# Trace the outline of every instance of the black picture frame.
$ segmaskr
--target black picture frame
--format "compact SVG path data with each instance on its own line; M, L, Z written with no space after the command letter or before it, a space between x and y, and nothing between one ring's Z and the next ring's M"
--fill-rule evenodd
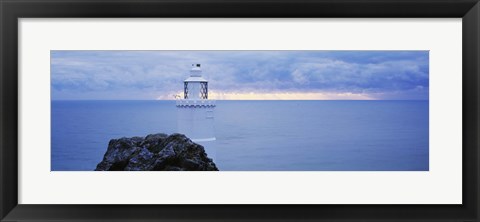
M479 138L479 58L480 6L477 0L289 0L142 0L120 0L116 1L104 0L0 0L1 55L0 96L1 111L0 116L0 221L155 221L281 221L368 221L373 220L392 221L479 221ZM284 18L302 17L306 18L315 17L425 18L429 17L434 18L453 17L462 18L463 70L462 78L463 164L463 204L459 205L28 205L18 204L18 89L18 18L46 18L69 18L84 17L91 18L174 17L209 17L220 18L233 17Z

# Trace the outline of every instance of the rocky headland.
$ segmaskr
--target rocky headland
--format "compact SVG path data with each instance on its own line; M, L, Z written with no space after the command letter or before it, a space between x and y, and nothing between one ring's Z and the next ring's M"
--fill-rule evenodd
M107 151L104 155L103 159L96 167L95 171L219 171L212 159L208 158L203 146L193 142L183 134L152 134L145 137L137 137L114 139L110 140Z

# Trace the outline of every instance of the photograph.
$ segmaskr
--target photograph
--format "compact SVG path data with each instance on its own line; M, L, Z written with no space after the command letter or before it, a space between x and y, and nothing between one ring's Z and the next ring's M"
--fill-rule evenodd
M31 1L0 0L2 44L0 87L0 221L177 221L274 222L351 221L431 222L436 221L479 222L480 122L480 0L353 1L349 0L187 1L150 0L146 1L39 0Z
M51 171L429 171L429 50L50 50L51 147Z

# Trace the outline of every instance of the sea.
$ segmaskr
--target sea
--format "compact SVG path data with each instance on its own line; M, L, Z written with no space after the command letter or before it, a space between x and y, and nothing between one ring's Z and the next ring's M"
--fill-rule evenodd
M329 100L315 101L221 101L216 102L215 118L216 144L217 151L215 162L220 171L429 171L429 101L371 101L345 100L333 101ZM156 133L175 133L177 129L175 101L99 101L51 101L51 171L92 171L102 159L110 140L123 137L143 136Z

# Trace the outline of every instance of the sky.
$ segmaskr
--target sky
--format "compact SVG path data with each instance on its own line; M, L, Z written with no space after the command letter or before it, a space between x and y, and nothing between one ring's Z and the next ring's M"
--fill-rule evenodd
M209 99L244 100L428 100L429 90L429 51L424 51L51 51L51 100L172 100L177 95L183 96L183 82L188 76L192 64L200 63L202 67L203 77L209 80Z

